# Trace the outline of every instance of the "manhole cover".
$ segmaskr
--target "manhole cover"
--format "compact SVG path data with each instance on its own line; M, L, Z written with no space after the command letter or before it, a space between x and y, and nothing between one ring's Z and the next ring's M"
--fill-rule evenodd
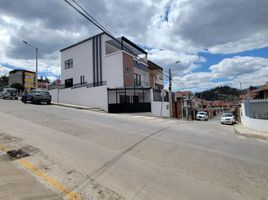
M25 152L21 149L17 149L19 150L12 150L7 152L7 153L11 159L17 159L25 157L30 156L29 154Z

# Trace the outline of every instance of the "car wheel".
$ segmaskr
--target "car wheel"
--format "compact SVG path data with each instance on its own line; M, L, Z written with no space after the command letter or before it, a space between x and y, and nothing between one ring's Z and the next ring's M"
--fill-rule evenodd
M51 103L51 101L48 101L47 104L50 105Z

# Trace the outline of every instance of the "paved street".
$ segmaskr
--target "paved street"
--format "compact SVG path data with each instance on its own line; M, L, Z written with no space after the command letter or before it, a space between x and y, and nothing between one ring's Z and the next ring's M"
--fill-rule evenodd
M218 117L207 122L193 122L156 118L155 117L102 113L55 106L23 104L17 101L0 100L0 135L5 136L9 135L10 139L0 140L0 142L11 148L17 148L28 145L35 148L30 157L25 158L54 178L75 191L85 199L136 199L169 200L174 199L201 200L229 199L238 200L268 200L268 141L242 137L234 134L233 126L220 125Z

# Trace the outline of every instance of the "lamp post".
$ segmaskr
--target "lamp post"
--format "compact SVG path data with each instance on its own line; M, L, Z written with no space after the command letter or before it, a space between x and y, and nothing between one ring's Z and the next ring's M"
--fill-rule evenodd
M172 76L171 69L178 63L180 63L180 61L176 61L169 69L169 106L170 110L169 108L170 112L170 117L172 117Z
M35 85L36 90L38 87L38 48L33 46L27 42L23 40L22 42L27 45L34 49L35 49L36 57L36 72Z

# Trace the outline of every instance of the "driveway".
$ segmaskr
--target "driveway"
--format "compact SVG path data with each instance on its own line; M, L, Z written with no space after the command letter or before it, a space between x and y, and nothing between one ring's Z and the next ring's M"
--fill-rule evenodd
M268 199L268 145L267 141L251 139L235 135L232 126L220 125L218 117L206 122L163 119L155 117L134 115L111 114L80 110L55 106L23 104L18 101L2 101L0 103L0 128L1 134L9 135L15 138L19 138L18 142L5 142L12 148L18 148L25 145L36 147L39 151L26 159L33 163L40 169L77 192L85 199L150 199L156 200L170 199L205 200L231 199L238 200L255 199L263 200Z

